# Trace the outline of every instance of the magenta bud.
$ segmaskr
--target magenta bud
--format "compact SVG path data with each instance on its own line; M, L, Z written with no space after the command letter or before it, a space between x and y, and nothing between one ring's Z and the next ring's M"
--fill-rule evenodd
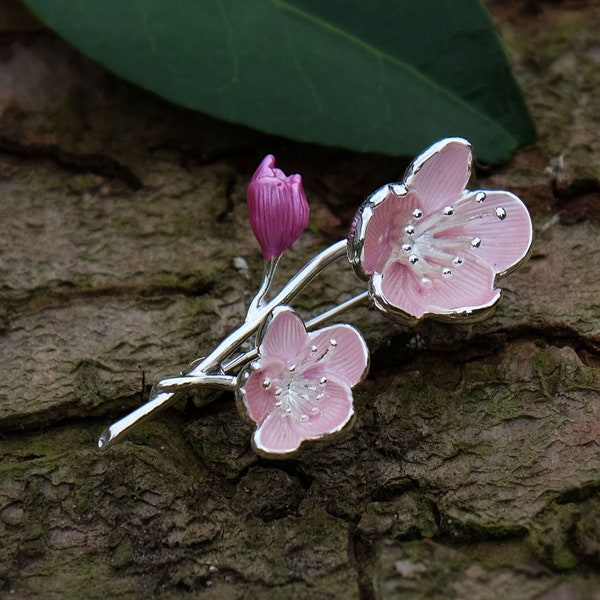
M247 190L247 199L250 224L255 236L261 247L262 254L266 260L279 256L295 242L307 226L309 215L309 207L302 186L302 177L297 174L287 176L279 169L275 168L275 158L271 155L267 155L260 164L253 176Z

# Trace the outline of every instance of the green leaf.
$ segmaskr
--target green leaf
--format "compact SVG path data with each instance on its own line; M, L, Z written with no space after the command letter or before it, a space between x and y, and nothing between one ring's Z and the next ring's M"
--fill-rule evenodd
M476 0L175 0L25 0L38 16L83 52L107 66L116 73L179 104L230 121L299 140L395 155L414 155L442 136L461 136L470 140L479 159L494 163L506 160L515 148L532 140L536 132L487 12Z

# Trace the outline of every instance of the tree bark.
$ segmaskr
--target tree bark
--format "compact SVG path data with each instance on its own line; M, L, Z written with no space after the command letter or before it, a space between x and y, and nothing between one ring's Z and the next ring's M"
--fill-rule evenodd
M477 167L471 187L510 189L521 196L532 212L536 233L533 256L525 267L502 281L504 299L496 315L483 323L459 326L428 322L410 330L365 306L349 312L347 320L361 328L373 353L370 376L355 392L357 422L352 432L328 445L307 446L291 461L267 461L250 450L251 430L226 393L204 406L191 394L103 454L97 448L98 435L108 424L146 400L154 382L186 370L189 361L210 351L241 319L262 273L261 257L246 220L245 187L262 156L272 152L285 172L301 172L312 211L311 226L280 265L282 281L323 247L345 236L357 206L375 188L400 178L407 162L281 140L180 109L107 73L30 20L24 31L0 33L0 540L0 593L13 598L265 598L346 599L437 598L586 599L600 590L600 374L600 136L600 7L597 2L488 2L538 125L539 139L502 168ZM306 317L362 290L346 265L317 280L295 305Z

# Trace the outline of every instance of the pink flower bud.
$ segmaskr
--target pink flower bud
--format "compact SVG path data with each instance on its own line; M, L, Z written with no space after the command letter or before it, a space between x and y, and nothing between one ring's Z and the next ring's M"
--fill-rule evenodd
M267 155L260 164L253 176L247 190L247 198L250 224L256 238L260 245L263 256L266 260L279 256L294 243L308 225L309 207L302 186L301 175L295 174L288 177L279 169L275 168L275 158L271 155Z

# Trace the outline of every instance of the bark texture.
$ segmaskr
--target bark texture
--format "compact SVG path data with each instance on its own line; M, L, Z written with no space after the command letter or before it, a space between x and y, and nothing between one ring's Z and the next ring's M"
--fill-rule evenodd
M388 600L392 598L597 600L600 596L600 173L600 7L597 2L489 2L538 125L539 142L519 152L503 169L477 169L473 187L511 189L525 199L537 230L532 260L503 282L504 301L494 318L470 327L428 323L409 331L365 306L348 314L348 320L361 328L374 353L369 379L354 392L358 416L354 430L330 445L306 447L294 460L271 462L254 456L249 445L251 431L227 394L203 407L190 395L104 454L95 445L103 428L145 400L156 380L185 370L189 361L206 353L240 321L262 272L260 253L247 225L245 187L260 158L272 151L284 170L302 172L312 211L311 226L282 264L282 277L292 273L318 250L345 235L357 205L376 187L400 177L406 164L399 160L313 147L270 137L179 109L112 76L39 27L0 33L0 595L13 598L271 598ZM319 279L295 305L307 316L362 289L348 268L338 268Z

